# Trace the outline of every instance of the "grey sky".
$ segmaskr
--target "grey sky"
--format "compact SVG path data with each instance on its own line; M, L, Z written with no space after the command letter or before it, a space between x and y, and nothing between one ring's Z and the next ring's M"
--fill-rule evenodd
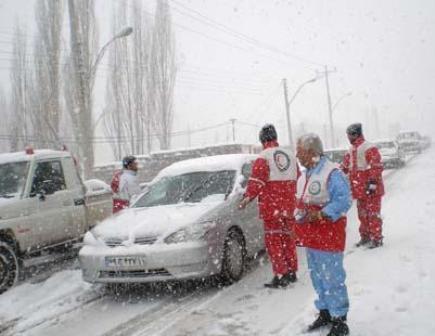
M241 122L260 125L266 122L276 123L281 134L286 139L285 116L282 92L281 79L287 77L290 97L300 84L316 75L316 70L323 70L320 64L327 64L331 70L336 69L330 76L332 103L348 92L353 94L341 101L334 112L334 119L338 129L353 121L360 120L366 123L367 132L373 136L388 136L389 123L400 122L402 128L418 128L428 133L435 123L433 85L435 78L435 2L430 0L352 0L306 0L302 1L244 0L174 0L172 11L177 42L178 81L176 90L174 130L196 129L225 122L234 117L241 121L237 126L237 141L256 142L257 129ZM1 85L6 88L9 84L10 46L15 16L32 30L34 0L2 0L0 11L0 75ZM303 121L307 130L317 131L323 136L323 125L327 120L327 104L324 79L305 86L291 106L292 120L296 127ZM223 127L205 132L191 134L191 144L196 146L216 142L225 142L230 135L230 127ZM108 39L112 0L98 0L97 7L101 27L100 45ZM104 84L105 68L101 66L96 93L96 113L100 112L104 102ZM278 48L281 52L272 52L262 47L255 47L243 37L234 37L238 32ZM199 16L191 9L201 13L203 21L209 18L230 28L230 33L223 32L224 28L213 23L207 24L191 18ZM188 141L186 136L174 137L174 146L187 147ZM379 128L375 127L373 109L378 110ZM96 160L103 161L111 158L101 154L101 147ZM145 0L145 4L151 9L153 1ZM294 56L285 56L283 52Z

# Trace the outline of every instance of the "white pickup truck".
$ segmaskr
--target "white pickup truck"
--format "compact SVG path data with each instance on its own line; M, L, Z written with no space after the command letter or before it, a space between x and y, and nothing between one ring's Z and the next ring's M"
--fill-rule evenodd
M24 261L40 256L44 252L59 246L72 246L73 242L79 241L89 229L112 213L112 196L110 190L92 180L87 183L82 182L73 158L70 153L63 151L29 149L22 152L0 154L0 293L4 292L16 282Z

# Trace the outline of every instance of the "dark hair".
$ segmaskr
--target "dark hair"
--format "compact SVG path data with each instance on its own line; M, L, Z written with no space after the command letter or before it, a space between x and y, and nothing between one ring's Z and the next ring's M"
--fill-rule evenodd
M349 125L346 130L346 133L350 135L359 136L363 135L362 134L362 124L360 123L356 123Z
M265 124L260 131L259 135L259 139L261 143L265 143L265 142L277 140L277 133L275 127L271 124Z
M128 166L132 163L136 161L136 157L131 155L127 156L125 156L122 160L122 164L123 168L128 168Z

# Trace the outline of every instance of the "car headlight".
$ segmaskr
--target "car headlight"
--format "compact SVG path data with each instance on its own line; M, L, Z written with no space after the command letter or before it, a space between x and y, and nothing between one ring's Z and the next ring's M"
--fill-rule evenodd
M164 239L165 244L170 244L186 242L197 241L203 239L209 230L216 227L216 221L206 221L204 222L198 222L193 225L179 230L171 234Z
M104 245L104 243L102 240L94 230L89 230L85 235L83 239L83 244L86 245L94 245L92 246L100 245Z

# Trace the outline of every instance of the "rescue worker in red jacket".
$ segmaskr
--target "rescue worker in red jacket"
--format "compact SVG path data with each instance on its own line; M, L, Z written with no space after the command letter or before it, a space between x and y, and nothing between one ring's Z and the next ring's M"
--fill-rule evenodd
M350 125L347 129L347 135L351 145L349 152L345 155L342 165L342 170L348 175L351 186L353 198L357 200L358 215L360 222L359 232L360 234L360 240L356 245L357 247L366 245L370 248L375 248L383 245L381 209L381 200L384 193L384 188L382 175L383 169L380 152L377 147L364 139L361 122Z
M318 317L308 327L308 331L314 331L331 324L331 328L327 336L344 336L349 334L349 328L347 324L347 315L349 308L349 298L345 281L346 277L343 262L346 237L346 227L347 219L346 214L352 204L350 187L345 175L336 164L330 161L323 153L323 143L316 134L306 134L298 139L296 155L300 162L306 169L298 180L298 201L295 216L296 221L295 230L299 243L306 248L307 264L313 286L317 294L315 306L319 311Z
M113 201L113 214L122 210L129 207L132 197L140 194L141 190L138 179L137 174L138 169L138 165L136 157L130 155L123 158L122 162L123 170L116 173L112 180L112 191L114 192Z
M296 200L296 185L299 172L296 158L290 150L280 147L277 141L277 133L273 125L267 124L261 130L259 136L263 149L258 158L253 164L252 173L249 179L244 197L239 205L240 210L245 208L247 204L257 197L260 215L264 222L265 244L272 266L274 277L270 283L265 284L266 287L273 288L285 287L297 280L296 273L298 265L293 229L294 221L293 216Z

